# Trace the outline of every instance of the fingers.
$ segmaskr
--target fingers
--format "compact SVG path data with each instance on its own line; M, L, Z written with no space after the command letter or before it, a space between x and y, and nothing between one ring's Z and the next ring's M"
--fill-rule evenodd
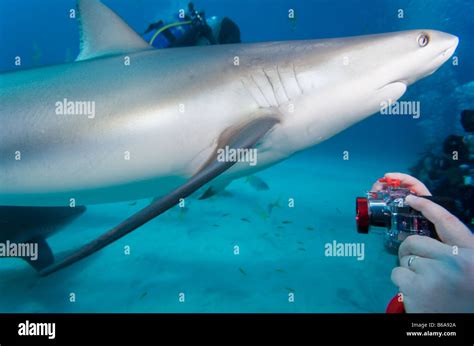
M405 198L405 200L408 205L414 209L419 211L430 221L435 225L439 238L445 243L451 245L472 245L473 241L473 237L469 229L453 215L444 208L437 204L427 199L410 195Z
M412 285L416 274L412 271L406 268L402 267L397 267L392 270L391 277L392 282L398 287L403 294L408 294L410 293L406 291L414 285Z
M400 180L402 186L406 187L413 191L416 194L420 196L431 196L431 194L427 187L420 181L414 177L411 176L407 174L401 173L386 173L384 176L385 178L396 179Z
M384 185L385 184L381 183L377 180L373 185L374 186L372 186L370 191L381 191Z
M407 174L401 173L386 173L384 176L385 178L396 179L400 180L402 186L406 187L413 191L416 194L422 196L431 196L431 194L427 187L423 183L417 179ZM384 185L378 181L372 185L371 191L380 191Z
M416 273L420 273L425 271L425 270L430 268L435 264L433 259L432 259L421 257L417 255L407 255L409 256L404 256L400 258L400 266L404 268L408 269Z
M440 242L432 238L424 236L415 235L411 235L404 240L401 244L398 252L400 260L404 257L414 255L421 257L432 259L439 259L444 258L447 256L452 255L452 251L451 247Z

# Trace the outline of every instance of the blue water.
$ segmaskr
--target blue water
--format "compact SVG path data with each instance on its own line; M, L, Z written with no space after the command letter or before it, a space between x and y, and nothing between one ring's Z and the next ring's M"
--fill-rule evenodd
M473 91L474 51L471 44L474 33L474 23L468 14L474 12L474 2L467 0L444 1L438 0L403 1L399 0L237 0L195 0L196 7L205 9L207 15L229 16L240 26L243 42L249 42L340 37L421 28L441 30L457 35L460 43L455 54L460 64L454 65L449 61L436 73L410 87L403 100L422 100L422 115L420 119L375 115L315 147L257 174L271 187L268 191L256 191L243 179L232 183L227 194L202 201L191 199L185 212L175 208L93 256L55 275L41 279L24 263L15 259L3 259L0 263L0 311L5 312L351 312L383 312L387 302L397 291L390 281L391 270L396 264L396 257L384 251L381 234L358 235L354 226L354 197L363 194L376 179L388 171L407 171L423 151L430 150L448 134L460 131L457 119L461 109L473 105ZM22 56L22 69L73 61L78 54L79 40L76 20L67 18L69 9L74 7L74 0L2 0L0 4L0 72L15 70L14 56ZM150 200L91 206L83 216L49 239L52 248L59 252L70 250L97 236L146 205ZM103 0L138 32L143 32L149 23L159 18L173 17L173 13L186 5L186 1L120 0ZM365 243L365 259L359 262L354 258L333 258L324 256L324 243L333 241ZM266 214L267 205L279 200L281 206ZM296 20L290 21L287 17L289 7L296 10ZM343 162L341 153L350 149L351 159ZM290 209L285 202L294 197L295 207ZM404 19L397 18L398 9L404 9ZM240 246L240 255L234 255L234 245ZM179 293L185 293L185 302L179 302ZM126 246L130 246L130 255L123 253ZM294 293L294 302L289 301L289 293Z

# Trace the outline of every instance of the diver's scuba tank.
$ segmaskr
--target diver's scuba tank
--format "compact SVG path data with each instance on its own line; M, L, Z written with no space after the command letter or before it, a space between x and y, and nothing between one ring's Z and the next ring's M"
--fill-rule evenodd
M155 23L150 24L142 37L152 46L156 48L182 47L189 46L215 44L236 43L240 43L240 29L233 21L226 17L222 19L214 16L207 20L204 11L197 11L192 3L188 3L188 12L183 17L178 15L175 22L168 24L161 20Z
M163 48L185 46L192 46L198 44L198 40L203 36L209 39L209 43L214 45L215 41L212 35L212 30L208 25L203 11L197 11L194 7L193 3L189 3L188 10L184 17L177 15L176 21L168 24L161 20L155 23L150 24L142 37L151 45L156 48Z

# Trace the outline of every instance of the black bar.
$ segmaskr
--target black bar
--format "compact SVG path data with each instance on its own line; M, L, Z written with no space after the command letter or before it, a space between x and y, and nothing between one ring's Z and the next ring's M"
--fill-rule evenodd
M136 345L148 343L159 344L181 343L192 344L200 343L211 344L255 343L286 344L308 343L313 344L379 344L454 345L474 345L474 314L0 314L0 345L21 344L37 345L82 344L127 344ZM18 336L19 324L27 321L36 323L55 322L55 339L50 340L47 336ZM457 336L407 336L407 332L435 332L455 332ZM422 329L421 324L427 325Z

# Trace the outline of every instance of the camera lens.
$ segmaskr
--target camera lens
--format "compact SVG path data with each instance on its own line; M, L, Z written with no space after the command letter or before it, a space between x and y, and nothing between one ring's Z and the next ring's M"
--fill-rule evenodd
M370 219L369 220L370 226L383 227L390 229L391 227L391 213L387 205L387 202L381 199L370 199L368 206Z

